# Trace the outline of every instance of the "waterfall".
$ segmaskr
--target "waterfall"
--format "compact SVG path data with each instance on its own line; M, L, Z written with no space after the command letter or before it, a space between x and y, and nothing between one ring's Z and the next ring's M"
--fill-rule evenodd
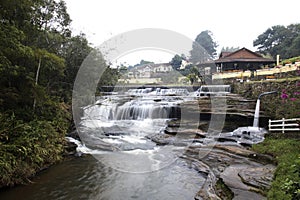
M259 127L259 119L260 105L260 99L257 99L255 111L253 125L253 127Z
M165 119L169 117L175 115L171 113L179 109L177 105L173 102L155 102L155 100L150 100L138 99L136 100L132 100L120 105L118 102L113 102L104 101L98 105L94 105L89 107L85 109L85 117L90 118L97 119L105 121L114 120L133 120L154 119L158 119L160 118Z
M189 93L187 89L173 88L175 89L163 88L143 88L139 89L132 89L128 90L127 94L134 96L185 96L189 95Z
M270 91L272 92L267 92L261 93L258 97L256 104L255 112L254 116L253 127L258 127L259 125L259 119L260 105L260 101L261 97L265 96L266 95L275 94L278 92L276 91Z

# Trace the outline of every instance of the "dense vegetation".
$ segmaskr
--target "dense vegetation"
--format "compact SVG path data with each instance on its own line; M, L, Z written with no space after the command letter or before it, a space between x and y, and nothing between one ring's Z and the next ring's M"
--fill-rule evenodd
M28 178L42 168L60 160L62 155L65 134L70 124L71 117L70 112L70 104L73 84L77 71L83 60L92 50L83 34L73 37L70 30L70 20L64 1L44 0L2 0L0 4L0 118L0 187L26 182Z
M273 26L269 28L263 33L258 36L256 40L254 40L253 45L258 47L258 48L260 52L265 54L269 54L274 58L276 58L276 55L280 55L284 59L292 57L299 56L300 48L300 24L292 24L288 26L285 26L287 27L281 25Z

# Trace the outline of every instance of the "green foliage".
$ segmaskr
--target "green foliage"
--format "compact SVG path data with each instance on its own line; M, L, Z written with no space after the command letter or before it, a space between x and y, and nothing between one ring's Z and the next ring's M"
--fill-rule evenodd
M182 55L183 56L179 56L177 53L172 59L170 62L170 64L174 70L179 70L181 66L182 62L183 59L184 61L184 56Z
M285 59L281 62L283 65L288 64L294 64L296 62L300 62L300 56L296 57L294 57L287 59Z
M279 25L268 28L265 32L258 36L258 37L253 43L254 46L257 46L260 52L265 54L269 53L275 58L278 54L283 58L288 58L298 56L300 55L300 24L292 24L288 26L287 27Z
M71 38L70 23L71 21L66 9L65 1L45 0L1 0L0 5L0 122L0 187L22 183L42 168L60 160L63 150L64 138L71 121L70 106L72 90L75 78L81 64L92 49L83 34Z
M190 50L191 58L190 56L190 61L196 64L196 63L208 61L210 59L215 57L216 55L216 50L217 46L218 46L216 42L214 41L212 32L208 30L204 31L202 31L196 38L191 51Z
M39 170L60 160L63 151L64 133L56 130L56 125L57 121L42 121L34 120L28 123L25 123L21 120L17 120L15 116L11 115L5 115L1 114L0 117L0 158L0 186L11 186L15 184L20 184L28 182L27 178L35 174Z
M260 82L262 81L256 82L252 82L241 84L235 84L235 92L239 93L246 97L256 99L262 92L277 91L277 95L271 95L267 97L263 97L261 103L261 108L266 116L268 116L273 119L292 118L299 118L300 114L300 84L299 77L295 77L289 80L285 79L279 79L272 81Z
M269 154L276 158L277 166L274 177L271 187L270 191L268 193L268 199L280 200L279 199L285 200L292 199L290 200L299 199L300 195L300 190L299 192L300 184L300 143L299 139L287 139L283 136L276 137L274 136L268 136L264 142L253 146L254 150L260 153Z
M118 71L119 70L114 68L108 67L107 67L103 73L98 84L98 87L105 86L114 86L118 81L118 77L119 79L120 75Z
M179 73L181 72L176 71L172 71L167 73L169 74L166 76L162 76L161 79L163 83L168 84L176 84L178 81L179 77L183 76Z

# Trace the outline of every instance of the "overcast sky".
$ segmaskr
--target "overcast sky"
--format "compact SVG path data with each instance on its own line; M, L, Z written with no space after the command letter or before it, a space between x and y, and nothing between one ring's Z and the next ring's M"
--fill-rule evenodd
M201 31L209 30L213 33L215 41L219 44L218 53L222 47L245 47L251 50L256 50L253 46L253 41L268 28L274 25L288 25L292 23L300 23L299 1L293 0L278 1L260 0L243 1L241 0L209 0L207 1L193 0L103 0L64 0L67 4L68 12L73 20L72 24L73 32L77 33L82 32L86 34L90 42L96 46L118 34L140 28L162 28L178 32L194 40Z

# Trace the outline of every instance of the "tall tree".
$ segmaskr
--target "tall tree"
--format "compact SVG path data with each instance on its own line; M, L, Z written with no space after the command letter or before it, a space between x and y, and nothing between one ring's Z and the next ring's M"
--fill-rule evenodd
M269 28L263 33L258 36L257 39L254 40L253 45L254 47L258 47L258 49L261 53L268 54L268 53L275 58L278 53L282 58L287 58L291 57L298 56L300 55L300 49L298 44L300 40L296 39L300 36L300 24L292 24L286 27L281 25L273 26Z
M207 30L206 31L202 31L196 38L193 44L192 50L190 52L191 56L190 58L191 62L196 63L203 62L215 57L216 55L216 49L218 45L217 44L214 40L213 38L213 34L211 31Z

